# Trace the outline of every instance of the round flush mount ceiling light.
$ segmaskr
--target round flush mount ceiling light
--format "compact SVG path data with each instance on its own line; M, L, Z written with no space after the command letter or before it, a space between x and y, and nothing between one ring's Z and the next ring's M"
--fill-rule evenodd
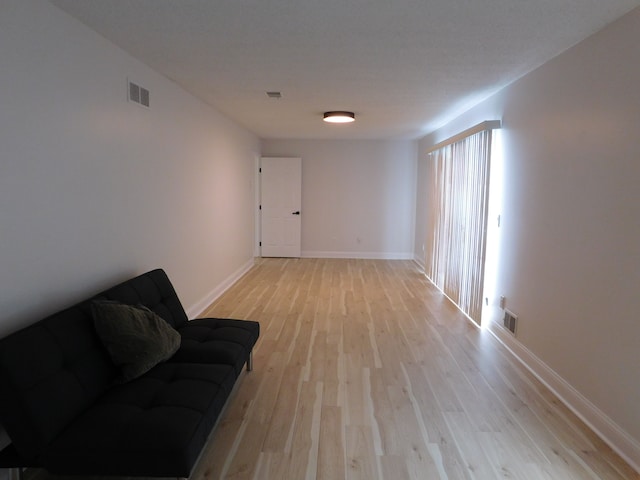
M329 111L324 113L323 120L330 123L349 123L355 121L355 115L353 112L343 111Z

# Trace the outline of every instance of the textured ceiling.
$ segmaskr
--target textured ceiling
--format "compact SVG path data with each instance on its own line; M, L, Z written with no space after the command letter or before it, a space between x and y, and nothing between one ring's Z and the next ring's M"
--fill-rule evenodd
M592 34L640 4L640 0L66 0L50 0L54 4L262 138L410 139L422 136L509 83ZM326 110L350 110L356 112L357 122L347 125L327 125L320 120ZM266 91L282 91L282 99L268 99Z

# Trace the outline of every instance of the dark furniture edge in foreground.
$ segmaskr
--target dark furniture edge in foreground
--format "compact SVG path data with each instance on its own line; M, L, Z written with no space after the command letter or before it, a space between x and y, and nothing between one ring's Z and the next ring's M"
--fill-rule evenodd
M13 442L0 453L0 468L40 467L56 474L108 475L166 477L188 477L192 470L245 364L250 371L252 365L252 350L259 336L259 324L253 321L209 318L189 320L164 270L156 269L126 281L78 304L49 316L0 340L0 420ZM161 317L180 334L180 347L168 360L159 363L140 376L125 383L118 383L121 371L114 363L94 328L91 305L95 301L114 301L122 304L145 307Z

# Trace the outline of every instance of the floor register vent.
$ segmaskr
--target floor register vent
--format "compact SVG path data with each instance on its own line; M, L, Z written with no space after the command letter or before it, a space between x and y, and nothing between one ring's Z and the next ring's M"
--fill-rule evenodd
M516 332L517 320L518 317L513 313L508 310L505 310L503 321L504 328L511 332L515 336Z

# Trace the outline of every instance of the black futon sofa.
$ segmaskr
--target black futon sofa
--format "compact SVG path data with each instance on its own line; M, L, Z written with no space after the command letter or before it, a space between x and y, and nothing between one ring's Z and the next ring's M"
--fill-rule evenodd
M0 421L13 442L0 453L0 468L41 467L52 473L66 474L171 477L188 477L245 364L251 371L252 349L259 336L259 323L251 321L208 318L189 320L164 270L157 269L124 282L72 307L54 314L0 340ZM96 305L136 306L132 310L153 312L179 333L179 348L173 355L132 380L122 381L122 367L115 364L111 352L97 332L94 322Z

